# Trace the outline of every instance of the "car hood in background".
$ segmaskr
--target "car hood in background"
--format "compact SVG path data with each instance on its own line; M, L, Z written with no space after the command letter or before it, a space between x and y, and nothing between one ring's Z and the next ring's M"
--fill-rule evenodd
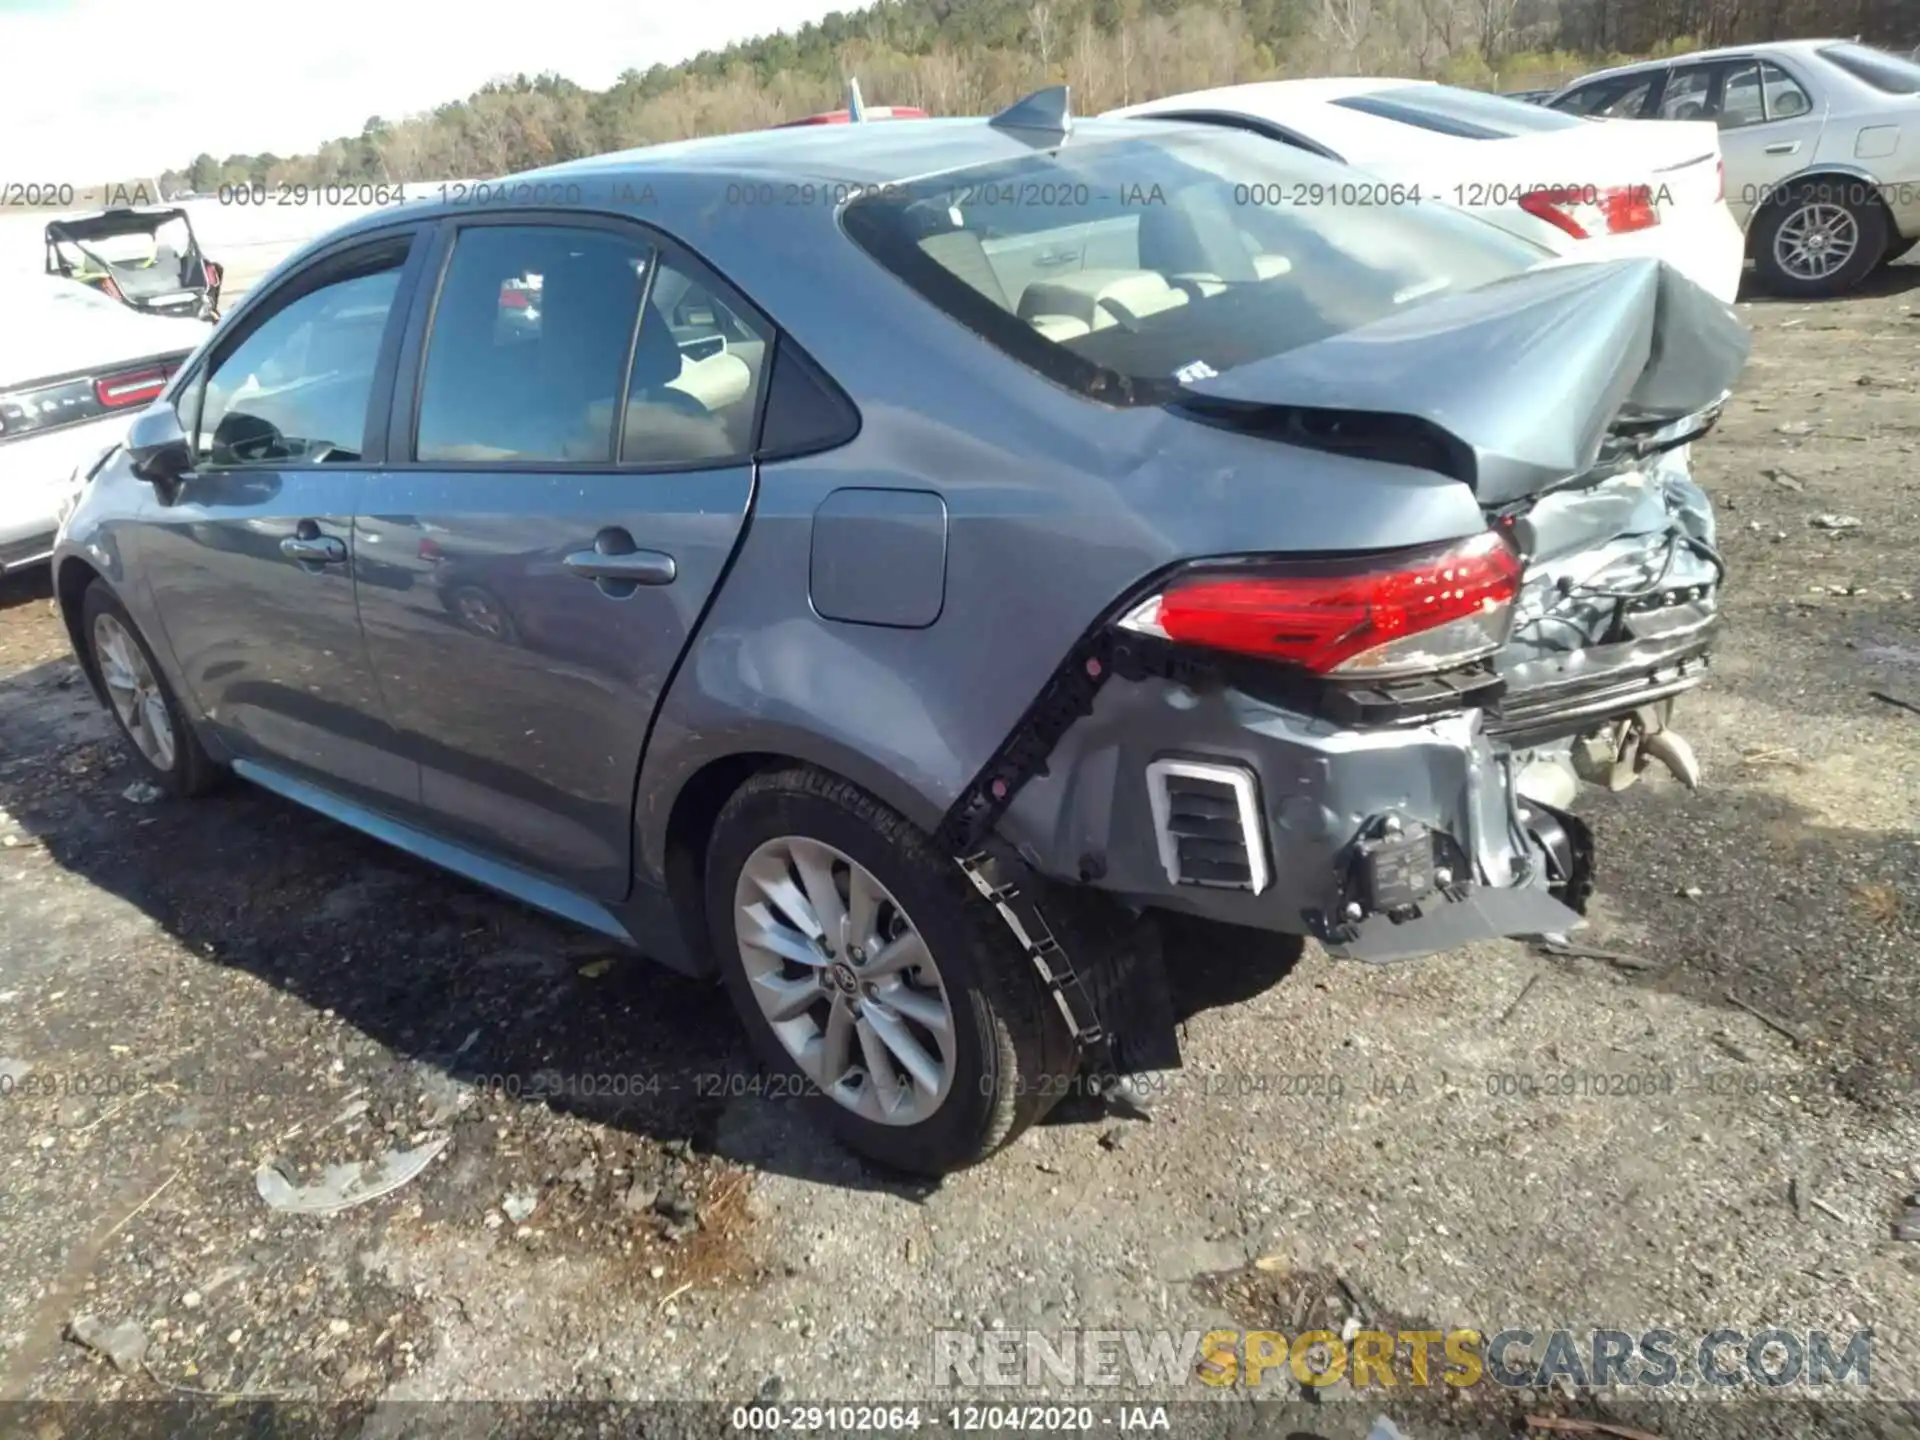
M1435 427L1454 443L1458 468L1484 506L1500 505L1542 492L1594 468L1612 427L1621 422L1656 424L1678 421L1714 406L1732 386L1747 358L1751 338L1733 310L1661 260L1635 258L1598 263L1548 265L1474 290L1430 300L1381 320L1184 387L1201 406L1405 417Z
M205 321L139 313L78 282L41 274L7 276L0 284L0 388L31 380L103 368L125 362L194 350L213 332Z

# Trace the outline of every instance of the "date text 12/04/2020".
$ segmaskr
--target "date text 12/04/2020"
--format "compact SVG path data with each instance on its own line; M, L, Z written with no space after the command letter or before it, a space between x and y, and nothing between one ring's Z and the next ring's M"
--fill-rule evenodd
M905 1404L754 1404L734 1406L729 1420L733 1431L751 1433L911 1433L924 1429L999 1435L1010 1431L1083 1434L1100 1429L1167 1432L1173 1428L1167 1406L1148 1404L1101 1406L1081 1404L962 1404L941 1406Z

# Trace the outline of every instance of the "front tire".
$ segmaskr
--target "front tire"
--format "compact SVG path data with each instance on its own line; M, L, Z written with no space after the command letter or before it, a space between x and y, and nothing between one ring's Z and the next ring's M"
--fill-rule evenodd
M102 582L96 581L85 590L81 605L82 634L87 646L86 660L97 679L136 763L146 778L177 798L191 798L215 788L224 774L198 741L151 650L123 605Z
M1796 299L1827 299L1850 291L1879 265L1889 240L1887 218L1872 187L1859 181L1813 180L1795 185L1771 202L1755 224L1754 257L1759 276L1774 293Z
M977 1163L1002 1148L1045 1113L1070 1087L1074 1066L1071 1039L1033 969L996 912L974 892L957 865L909 822L852 784L809 767L760 773L747 781L722 808L710 841L706 879L707 918L726 988L768 1070L805 1088L812 1111L853 1151L893 1169L936 1177Z

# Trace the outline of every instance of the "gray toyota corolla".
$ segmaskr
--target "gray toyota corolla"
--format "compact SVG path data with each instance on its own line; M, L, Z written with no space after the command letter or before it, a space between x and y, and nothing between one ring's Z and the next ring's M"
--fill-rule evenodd
M1566 933L1591 887L1591 836L1570 811L1582 780L1622 785L1652 762L1695 779L1671 707L1703 674L1723 569L1688 459L1745 359L1746 334L1728 309L1655 261L1564 264L1478 222L1253 135L1123 121L1074 124L1057 90L988 119L774 131L611 155L370 215L304 250L233 310L118 448L80 477L55 555L58 597L86 672L157 784L193 796L231 773L689 972L722 977L761 1054L866 1155L935 1174L980 1160L1036 1119L1078 1076L1097 1093L1179 1063L1166 935L1245 957L1312 935L1338 957L1395 962L1491 937Z

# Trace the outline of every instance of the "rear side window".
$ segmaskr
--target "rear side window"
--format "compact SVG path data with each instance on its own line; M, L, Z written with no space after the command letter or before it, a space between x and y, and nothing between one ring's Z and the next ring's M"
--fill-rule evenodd
M1902 95L1920 94L1920 63L1868 46L1848 42L1823 47L1816 53L1856 78L1884 93Z
M1529 134L1563 130L1577 126L1577 120L1554 110L1506 97L1463 90L1435 83L1398 87L1334 100L1336 105L1419 128L1463 139L1504 139Z
M1780 67L1770 63L1763 63L1760 67L1764 83L1764 95L1767 120L1793 119L1808 114L1812 109L1811 99L1800 85Z
M1480 221L1339 165L1237 131L1194 129L1034 154L1010 162L935 175L861 197L846 208L843 224L854 241L931 303L1032 368L1085 395L1113 404L1158 404L1174 397L1182 380L1218 374L1357 327L1445 293L1476 288L1545 260L1548 254Z
M419 402L415 454L420 462L683 466L722 464L749 455L772 335L739 298L697 264L636 237L601 229L502 225L464 229L457 237L433 320Z
M253 464L285 466L359 461L379 354L404 261L404 247L365 270L303 293L270 316L213 366L199 396L198 413L191 426L199 465L214 468Z
M638 240L608 231L547 226L482 226L459 231L435 308L418 409L415 458L428 462L507 461L611 463L615 452L614 419L653 249Z

